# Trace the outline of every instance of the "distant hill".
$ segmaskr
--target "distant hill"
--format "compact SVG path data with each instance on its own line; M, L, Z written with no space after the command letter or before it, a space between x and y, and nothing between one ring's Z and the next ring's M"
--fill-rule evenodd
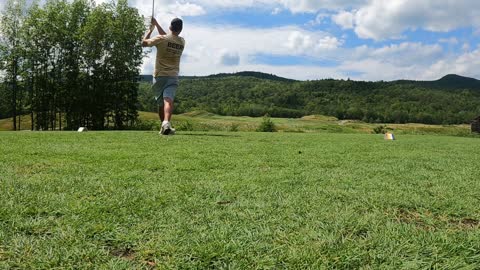
M152 83L153 81L153 75L140 75L139 78L139 82L143 82Z
M269 74L260 72L248 71L242 71L244 72L230 73L223 73L215 74L204 76L180 76L180 79L192 79L213 78L217 78L238 77L251 77L268 80L284 82L294 82L298 80L295 80L277 76L273 74ZM139 75L139 82L145 82L149 83L153 81L153 75Z
M308 115L322 115L333 116L339 119L353 119L373 123L467 124L480 115L480 80L454 75L448 75L436 81L423 81L403 80L386 82L382 81L376 82L328 79L311 81L297 81L259 72L240 72L229 74L219 74L202 77L182 77L176 98L176 113L181 113L200 110L220 115L245 116L263 116L267 114L273 117L290 118L298 118ZM144 84L140 86L139 98L140 110L153 112L157 110L149 84Z
M455 90L471 89L472 90L480 90L480 80L475 79L454 74L449 74L438 80L432 81L399 80L389 82L395 84L406 84L424 88L432 89ZM252 71L242 71L244 72L230 73L222 73L205 76L181 76L180 79L190 79L217 78L240 77L251 77L259 79L282 82L297 82L299 81L270 74ZM150 82L153 80L153 76L149 75L140 75L140 82Z
M260 79L264 79L269 80L287 82L295 82L296 80L284 78L285 77L281 77L271 74L264 73L258 72L249 71L245 71L243 72L239 72L230 74L226 73L224 73L213 75L208 76L208 78L215 78L230 77L234 76L245 77L252 77Z
M260 72L248 71L242 71L244 72L230 73L222 73L205 76L182 76L179 78L184 79L190 79L211 78L218 78L237 77L252 77L260 79L283 82L295 82L296 80L286 78L277 76L273 74L269 74Z
M395 81L395 83L406 84L412 84L416 86L426 88L433 89L456 90L470 89L471 90L480 90L480 80L472 78L461 76L454 74L449 74L438 80L432 81L421 81L403 80Z

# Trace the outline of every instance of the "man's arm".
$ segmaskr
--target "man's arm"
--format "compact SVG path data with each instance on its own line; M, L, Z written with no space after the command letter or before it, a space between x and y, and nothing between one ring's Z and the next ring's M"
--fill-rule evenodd
M154 29L157 28L158 31L160 36L162 36L166 35L166 33L159 24L155 18L152 18L151 25L149 30L144 38L142 42L142 46L145 47L151 47L155 45L151 39L151 34L152 34Z
M152 18L152 25L156 26L157 30L160 35L166 35L168 34L164 31L155 18Z
M154 29L154 27L150 27L150 28L145 37L143 38L142 43L142 47L149 47L151 46L149 41L148 41L151 37L151 35Z

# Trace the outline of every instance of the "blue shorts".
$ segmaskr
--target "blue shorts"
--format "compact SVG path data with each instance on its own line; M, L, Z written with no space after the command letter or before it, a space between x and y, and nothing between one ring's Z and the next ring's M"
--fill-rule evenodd
M176 90L179 84L178 77L162 76L160 77L156 77L152 89L154 93L155 99L158 105L163 106L164 102L163 103L163 99L168 98L172 100L173 101L175 97Z

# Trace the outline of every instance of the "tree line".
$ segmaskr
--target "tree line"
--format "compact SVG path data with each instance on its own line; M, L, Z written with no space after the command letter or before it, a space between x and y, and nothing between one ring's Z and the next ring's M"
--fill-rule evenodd
M137 9L129 7L127 0L120 0L98 5L91 0L48 0L42 6L36 0L28 7L25 0L8 0L0 17L0 118L13 116L13 126L16 131L21 128L20 116L28 114L31 119L31 130L75 129L82 125L98 130L109 128L122 129L134 124L138 114L137 107L138 79L143 56L141 45L141 38L144 31L144 21Z
M195 110L201 110L222 115L259 117L267 114L274 117L296 118L313 114L334 116L340 119L355 119L373 123L413 123L436 124L458 124L469 123L480 114L480 89L466 89L456 88L451 84L444 90L440 84L433 88L424 88L425 83L409 82L369 82L346 80L337 80L329 79L306 82L263 79L261 73L254 76L239 76L234 74L229 76L197 78L182 78L176 99L176 112L180 113ZM148 84L140 86L139 98L141 110L155 111L155 104L151 102L152 99Z

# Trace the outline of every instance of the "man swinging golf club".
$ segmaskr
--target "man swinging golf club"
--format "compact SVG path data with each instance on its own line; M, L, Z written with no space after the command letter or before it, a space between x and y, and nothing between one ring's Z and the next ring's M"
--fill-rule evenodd
M167 34L152 15L151 27L142 41L142 47L151 47L155 46L157 50L154 75L155 81L152 88L158 105L158 110L161 123L161 127L160 134L165 135L173 135L175 132L170 123L173 111L175 93L179 83L178 77L179 71L180 61L185 45L185 39L179 36L183 28L183 21L178 18L172 19L170 27L171 34ZM151 34L156 27L159 34L155 37L151 38Z

